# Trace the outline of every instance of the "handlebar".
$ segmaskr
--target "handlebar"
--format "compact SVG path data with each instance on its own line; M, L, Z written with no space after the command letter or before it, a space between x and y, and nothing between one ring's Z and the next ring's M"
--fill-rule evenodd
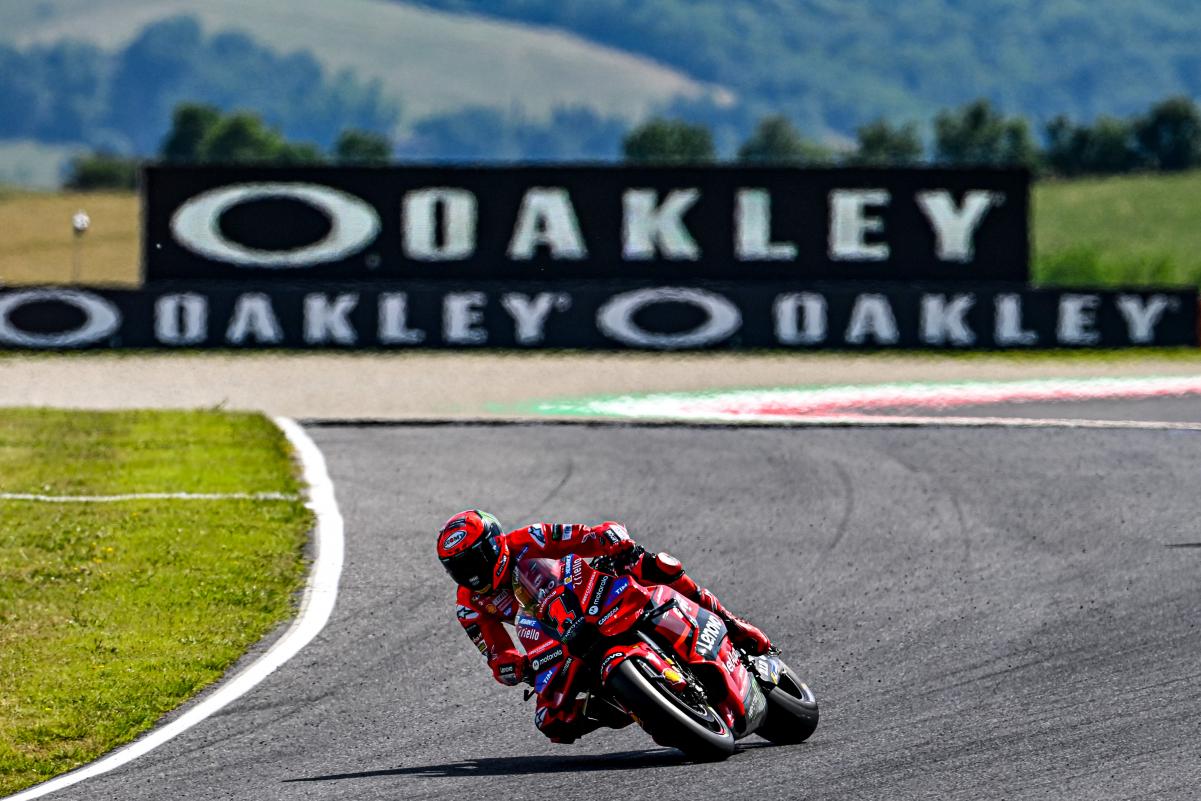
M591 564L594 569L620 576L627 574L634 564L646 553L646 549L640 545L636 545L630 551L620 557L606 555L594 559Z

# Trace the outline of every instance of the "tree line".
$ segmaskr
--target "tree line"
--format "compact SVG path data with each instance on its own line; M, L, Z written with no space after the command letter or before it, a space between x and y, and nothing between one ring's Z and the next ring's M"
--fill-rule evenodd
M854 143L840 148L810 140L783 114L764 117L737 150L736 160L743 163L812 166L911 166L925 164L952 166L1023 166L1041 175L1066 177L1119 174L1145 170L1176 171L1201 166L1201 112L1191 99L1180 97L1157 102L1146 113L1129 118L1100 117L1092 124L1080 124L1060 115L1044 125L1045 145L1040 149L1025 118L1004 115L985 99L940 112L933 121L930 146L916 123L893 124L883 119L858 127ZM720 160L712 132L705 125L666 117L656 117L627 131L584 110L557 110L557 117L578 133L575 149L561 146L564 138L545 135L556 122L510 127L498 112L469 110L445 117L453 124L429 121L418 125L413 139L399 146L380 133L351 128L342 131L327 152L314 143L292 141L257 114L243 111L226 113L209 104L183 103L174 109L170 128L157 153L163 162L181 164L339 164L382 165L398 160L430 160L432 138L451 137L440 147L459 151L458 160L478 161L514 160L533 147L547 160L577 160L603 140L618 140L624 161L645 164L706 164ZM79 189L110 187L132 188L136 183L138 160L106 153L76 158L66 185ZM490 145L476 139L483 132Z
M722 145L731 130L741 139L761 116L783 109L804 131L849 132L880 115L891 120L926 119L968 97L983 96L1004 100L1005 107L1042 121L1064 112L1075 120L1093 120L1100 114L1132 115L1146 106L1147 99L1181 95L1201 97L1201 4L1178 0L1045 0L1016 2L1012 0L861 0L854 2L798 0L416 0L423 5L556 28L672 66L697 79L730 88L741 99L737 109L695 108L691 120L707 122ZM743 116L731 121L730 110Z
M94 150L141 157L154 153L170 123L173 109L183 101L200 101L225 109L252 108L269 124L294 139L329 147L344 127L375 131L391 131L399 118L399 107L384 96L379 82L363 82L347 71L329 76L315 57L306 52L278 53L244 34L229 31L206 36L198 20L184 15L150 25L124 47L111 53L86 42L68 41L19 49L0 43L0 139L28 139L46 143L81 144Z
M916 123L893 124L883 119L858 127L854 143L840 149L806 139L785 115L763 117L749 138L738 148L736 159L741 162L822 166L908 166L927 164L954 166L1022 166L1042 175L1066 177L1109 175L1148 170L1177 171L1201 166L1201 113L1191 98L1173 97L1155 104L1145 113L1128 118L1101 116L1093 124L1075 123L1062 114L1044 125L1045 145L1040 149L1025 118L1004 115L985 98L938 114L933 120L929 147ZM713 163L718 158L712 133L705 125L660 117L636 127L623 139L623 154L627 161L642 163Z
M289 166L331 163L360 166L379 166L392 161L393 146L384 134L351 128L341 131L328 153L312 142L289 141L279 128L268 125L258 114L246 111L224 113L215 106L197 103L182 103L173 110L171 128L159 147L158 159L164 163L188 165L257 164ZM87 190L107 188L136 189L141 159L108 153L94 153L74 158L65 185L70 189Z

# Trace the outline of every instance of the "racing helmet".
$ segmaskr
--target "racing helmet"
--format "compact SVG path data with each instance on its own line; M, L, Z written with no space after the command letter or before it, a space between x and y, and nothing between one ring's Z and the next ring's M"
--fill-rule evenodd
M499 589L508 574L509 560L509 545L499 522L494 516L479 510L467 510L452 516L440 530L437 546L439 559L455 583L477 592L490 592Z

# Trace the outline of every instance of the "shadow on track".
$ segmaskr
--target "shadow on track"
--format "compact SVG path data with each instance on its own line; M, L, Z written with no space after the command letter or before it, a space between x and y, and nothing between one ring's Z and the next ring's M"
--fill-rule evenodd
M411 776L437 778L451 778L528 775L639 769L680 765L688 761L679 751L665 749L656 749L583 756L545 757L500 757L473 759L449 763L285 779L284 782L317 782L392 776Z

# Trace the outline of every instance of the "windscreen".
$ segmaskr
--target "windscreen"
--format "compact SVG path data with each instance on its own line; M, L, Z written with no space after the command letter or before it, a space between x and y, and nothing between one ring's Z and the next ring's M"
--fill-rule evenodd
M560 560L542 558L521 559L514 572L516 580L515 589L520 603L525 607L536 605L548 591L559 585L561 581L562 569Z

